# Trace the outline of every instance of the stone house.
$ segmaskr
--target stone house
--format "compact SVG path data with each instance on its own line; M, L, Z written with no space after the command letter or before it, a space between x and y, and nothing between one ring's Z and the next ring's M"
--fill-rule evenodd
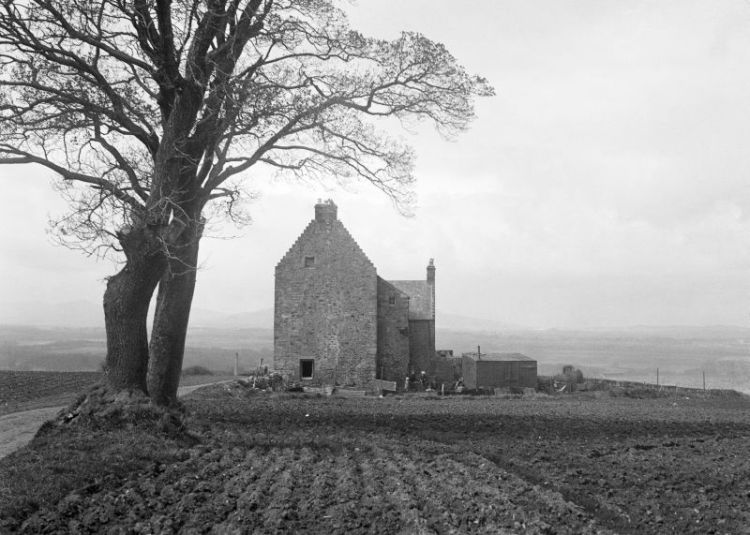
M435 364L435 266L430 259L425 280L388 281L378 276L376 268L337 217L337 206L329 200L315 205L315 216L277 265L275 271L274 350L274 368L287 379L313 385L330 384L372 389L375 378L395 382L401 389L405 377L411 372L433 372Z

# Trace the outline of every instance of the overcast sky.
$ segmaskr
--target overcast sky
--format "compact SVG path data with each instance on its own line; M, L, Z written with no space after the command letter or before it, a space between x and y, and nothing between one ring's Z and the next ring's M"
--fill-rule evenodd
M360 0L349 8L353 26L372 36L395 37L400 30L416 30L445 45L469 71L488 77L498 95L479 102L473 129L452 143L427 130L407 138L418 151L415 217L402 218L382 194L363 185L344 191L269 179L247 181L260 197L249 206L254 222L249 228L216 230L234 240L205 240L194 307L233 312L273 307L273 268L312 217L315 200L330 197L339 205L339 217L386 279L423 278L429 257L436 258L438 310L533 327L575 327L628 325L719 324L747 325L750 313L750 3L743 0L582 1L478 0L462 3L439 0ZM109 261L100 262L53 244L47 233L47 217L63 213L65 206L51 187L52 175L30 167L0 168L0 248L0 308L26 301L64 302L78 299L100 303L105 277L118 269Z

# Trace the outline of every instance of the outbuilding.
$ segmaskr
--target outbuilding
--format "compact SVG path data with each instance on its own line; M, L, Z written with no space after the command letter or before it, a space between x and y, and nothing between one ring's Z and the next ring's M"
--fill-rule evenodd
M537 362L528 356L518 353L474 353L462 353L462 371L465 387L469 389L486 388L506 388L510 387L529 388L537 388Z

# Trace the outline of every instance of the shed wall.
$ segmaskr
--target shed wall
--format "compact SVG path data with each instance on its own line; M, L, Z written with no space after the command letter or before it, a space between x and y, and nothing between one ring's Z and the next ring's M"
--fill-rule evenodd
M483 361L481 360L476 363L477 373L477 387L536 387L536 362L532 361Z
M477 388L477 368L476 363L473 358L466 356L462 356L462 369L463 379L465 387L472 390Z
M483 388L506 388L510 387L531 388L537 388L537 361L507 361L477 360L468 356L463 356L462 365L465 386L470 389Z

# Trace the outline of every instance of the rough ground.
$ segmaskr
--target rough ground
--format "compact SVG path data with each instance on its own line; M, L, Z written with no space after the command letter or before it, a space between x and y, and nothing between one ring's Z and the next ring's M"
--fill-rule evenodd
M28 443L34 436L44 422L55 417L57 413L73 401L84 388L91 386L102 378L102 373L86 372L28 372L0 371L0 459ZM178 392L181 397L208 383L227 381L229 376L205 375L184 377Z
M750 445L750 404L745 398L691 399L627 399L571 397L540 399L456 398L325 398L251 392L223 384L199 390L189 398L193 436L165 437L146 426L129 429L52 430L0 463L0 532L38 533L578 533L749 533L750 462L746 454Z

